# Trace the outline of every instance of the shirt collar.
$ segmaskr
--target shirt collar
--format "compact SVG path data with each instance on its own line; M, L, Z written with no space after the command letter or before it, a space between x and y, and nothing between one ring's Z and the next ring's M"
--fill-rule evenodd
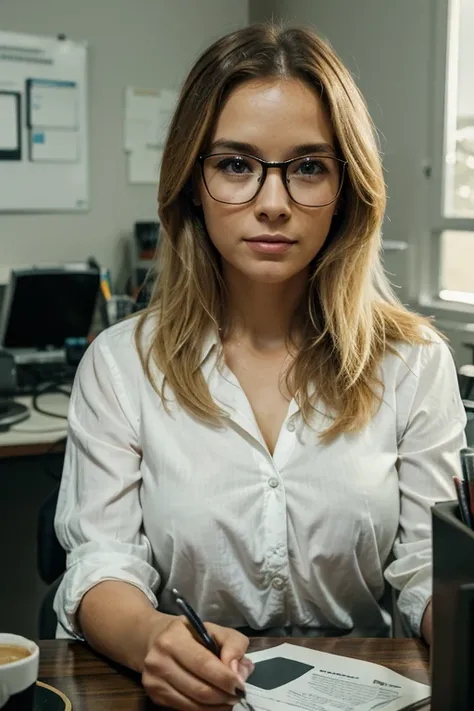
M215 326L210 326L207 331L204 338L201 350L201 357L200 364L202 367L207 360L209 356L220 343L218 332Z

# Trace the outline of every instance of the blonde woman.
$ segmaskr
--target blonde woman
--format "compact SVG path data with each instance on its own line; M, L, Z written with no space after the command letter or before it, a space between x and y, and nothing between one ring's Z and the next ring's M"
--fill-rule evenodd
M380 251L385 192L381 162L367 109L351 77L331 48L309 31L257 25L235 32L217 42L200 57L184 84L163 156L159 196L162 241L154 293L147 311L100 334L80 365L71 401L68 445L56 522L58 537L68 552L68 568L54 603L62 631L83 637L100 652L141 672L145 688L154 701L186 711L231 706L252 665L245 658L249 634L389 635L392 621L384 602L386 583L398 591L398 608L406 630L431 641L431 505L454 496L452 483L464 437L465 419L449 348L425 320L405 309L393 295L381 268ZM220 661L200 645L171 602L174 586L189 599L222 649Z

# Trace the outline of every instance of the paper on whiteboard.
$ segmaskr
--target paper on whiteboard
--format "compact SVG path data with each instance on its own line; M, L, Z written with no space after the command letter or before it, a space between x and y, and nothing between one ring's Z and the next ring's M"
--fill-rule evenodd
M61 128L76 129L78 125L78 107L77 86L74 82L31 79L29 83L29 125L33 128L43 127L48 128Z
M300 708L306 711L401 711L430 697L430 687L411 680L380 665L308 649L287 643L266 650L249 654L256 667L246 684L248 701L259 711L295 711Z
M157 185L159 181L159 176L161 165L162 156L163 152L159 149L155 147L143 147L136 148L128 154L128 181L132 184L150 184Z
M19 145L17 106L16 98L14 94L0 94L0 150L16 150Z
M66 163L74 163L78 161L79 157L78 134L76 131L71 131L43 129L41 130L31 131L30 159L35 162Z
M158 90L152 89L139 89L131 87L127 87L125 95L125 115L124 138L124 147L126 151L131 151L137 148L142 148L148 145L157 145L158 135L159 103L159 94Z
M169 90L160 91L156 89L143 89L131 87L127 87L125 94L124 150L129 151L147 146L159 147L164 144L169 125L177 98L177 93Z

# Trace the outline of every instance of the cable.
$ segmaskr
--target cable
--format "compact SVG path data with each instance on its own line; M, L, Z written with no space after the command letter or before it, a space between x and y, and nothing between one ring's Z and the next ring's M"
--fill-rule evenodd
M70 391L61 387L62 383L55 383L47 383L36 389L32 397L32 408L37 412L45 416L55 418L68 420L67 415L52 412L41 408L38 404L38 398L45 394L62 394L69 398L70 396Z

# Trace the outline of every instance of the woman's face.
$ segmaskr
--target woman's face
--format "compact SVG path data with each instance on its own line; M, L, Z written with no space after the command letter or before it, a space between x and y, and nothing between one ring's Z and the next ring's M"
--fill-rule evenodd
M252 80L236 88L227 100L218 119L208 153L225 155L205 160L206 185L201 177L199 184L199 195L209 236L222 258L225 271L236 271L253 280L264 283L284 282L305 271L324 244L330 228L337 202L324 206L313 206L326 202L337 194L342 164L330 158L336 154L334 136L330 120L319 97L302 82L292 79ZM263 185L256 196L243 204L226 204L217 200L249 200L261 183L260 164L246 158L247 154L268 161L282 161L305 156L307 160L294 162L288 170L289 187L294 198L311 206L303 206L292 199L283 185L280 169L269 168Z

